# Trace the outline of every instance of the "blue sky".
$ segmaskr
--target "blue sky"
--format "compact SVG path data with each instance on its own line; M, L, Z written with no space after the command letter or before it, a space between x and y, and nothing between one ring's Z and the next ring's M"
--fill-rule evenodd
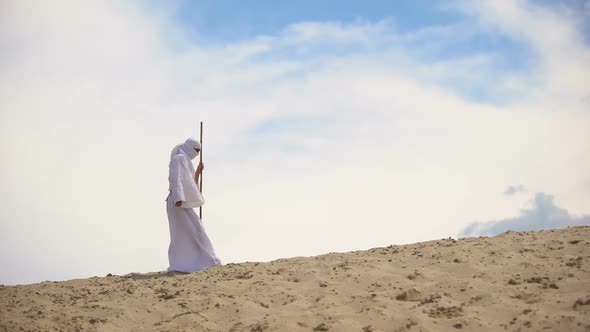
M198 136L198 122L205 121L205 226L222 262L258 261L362 249L515 228L561 227L588 223L590 192L590 49L588 42L590 1L327 1L269 2L190 1L150 2L137 1L67 0L51 2L2 1L0 20L0 66L0 154L7 157L0 166L0 283L13 284L99 275L165 270L169 237L164 203L170 150L189 136Z
M415 1L333 1L311 1L281 2L269 1L260 1L237 2L233 1L190 1L182 2L175 12L175 17L189 28L197 37L215 42L242 39L260 35L272 35L278 33L286 26L293 23L308 21L337 21L342 22L365 21L378 21L388 18L394 19L397 28L404 32L427 26L449 24L462 17L458 13L443 9L442 3L421 0Z
M419 0L415 1L401 1L304 1L292 2L258 1L243 2L227 1L181 1L172 13L174 17L194 39L198 43L225 43L253 38L260 36L268 36L280 34L289 25L304 22L337 22L343 25L362 22L366 23L387 21L392 31L399 34L410 33L426 28L441 27L464 24L474 18L459 11L449 2ZM493 50L511 59L499 64L508 69L522 68L528 63L532 54L524 41L513 40L510 36L499 34L492 34L475 31L464 38L432 50L433 54L420 54L431 61L447 57L458 56Z
M200 45L219 45L266 36L281 35L290 25L306 22L332 22L340 25L385 23L391 35L410 35L420 30L456 28L458 38L438 40L434 38L399 41L380 40L369 45L328 43L316 45L303 53L291 48L283 48L257 55L260 60L298 58L321 54L333 56L360 53L376 49L384 49L403 43L405 55L416 59L425 64L435 64L444 60L460 59L484 54L492 56L493 68L477 81L461 82L454 80L446 82L454 87L456 91L471 99L483 102L502 103L519 98L518 94L497 96L499 92L489 88L489 84L505 75L518 74L527 74L538 62L536 51L525 41L499 31L493 32L477 29L477 19L457 9L456 2L421 1L370 1L366 2L350 1L300 1L296 2L252 1L246 3L231 1L180 1L172 12L173 17L194 42ZM583 1L572 2L571 8L583 7ZM399 61L393 54L387 61Z
M211 1L180 1L174 12L174 17L191 31L200 39L215 42L242 39L260 35L269 35L276 34L289 24L305 21L330 21L349 22L361 20L368 21L377 21L391 18L400 31L410 31L433 25L443 25L455 23L468 17L454 10L452 2L425 0L371 1L338 1L334 0L318 1L305 0L293 2L261 1L236 2L227 0ZM556 10L568 10L574 12L583 12L588 10L585 0L535 0L530 3ZM581 23L587 38L590 23L582 18Z

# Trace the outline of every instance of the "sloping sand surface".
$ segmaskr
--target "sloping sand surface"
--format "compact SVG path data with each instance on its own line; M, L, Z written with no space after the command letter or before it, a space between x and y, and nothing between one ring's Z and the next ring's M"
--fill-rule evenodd
M45 331L68 330L225 331L568 331L590 331L590 227L576 227L560 230L518 233L510 232L491 238L448 239L345 253L332 253L315 257L299 257L264 263L230 264L191 274L171 274L167 273L135 274L17 286L0 286L0 331L39 330Z

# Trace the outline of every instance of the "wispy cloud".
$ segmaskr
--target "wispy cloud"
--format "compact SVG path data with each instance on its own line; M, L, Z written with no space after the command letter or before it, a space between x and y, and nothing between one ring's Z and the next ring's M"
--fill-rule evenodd
M517 193L526 191L526 187L525 189L524 185L511 185L507 187L508 188L504 191L504 195L509 196L511 196Z
M536 100L558 110L566 106L572 109L582 109L587 107L581 103L580 98L590 92L586 79L590 76L590 49L586 43L584 35L587 28L582 24L587 20L582 12L578 10L571 10L567 5L546 7L537 5L530 1L490 1L472 2L460 1L456 3L460 9L479 18L482 28L488 28L491 32L507 35L531 46L540 60L540 65L536 70L537 79L543 83L535 95Z

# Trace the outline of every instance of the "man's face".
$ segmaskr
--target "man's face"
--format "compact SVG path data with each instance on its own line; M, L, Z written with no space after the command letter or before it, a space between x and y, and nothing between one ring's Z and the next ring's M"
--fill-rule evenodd
M200 149L196 148L193 149L198 153L196 154L200 153Z

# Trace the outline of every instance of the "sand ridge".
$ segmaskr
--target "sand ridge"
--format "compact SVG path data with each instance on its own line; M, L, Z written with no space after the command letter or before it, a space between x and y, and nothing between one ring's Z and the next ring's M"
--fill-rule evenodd
M504 233L495 237L447 239L343 253L333 253L312 257L297 257L264 263L251 262L226 265L191 274L155 273L100 277L59 282L45 282L29 285L0 287L0 331L37 330L41 331L78 330L110 331L114 330L183 331L365 331L590 331L590 227L584 226L557 230Z

